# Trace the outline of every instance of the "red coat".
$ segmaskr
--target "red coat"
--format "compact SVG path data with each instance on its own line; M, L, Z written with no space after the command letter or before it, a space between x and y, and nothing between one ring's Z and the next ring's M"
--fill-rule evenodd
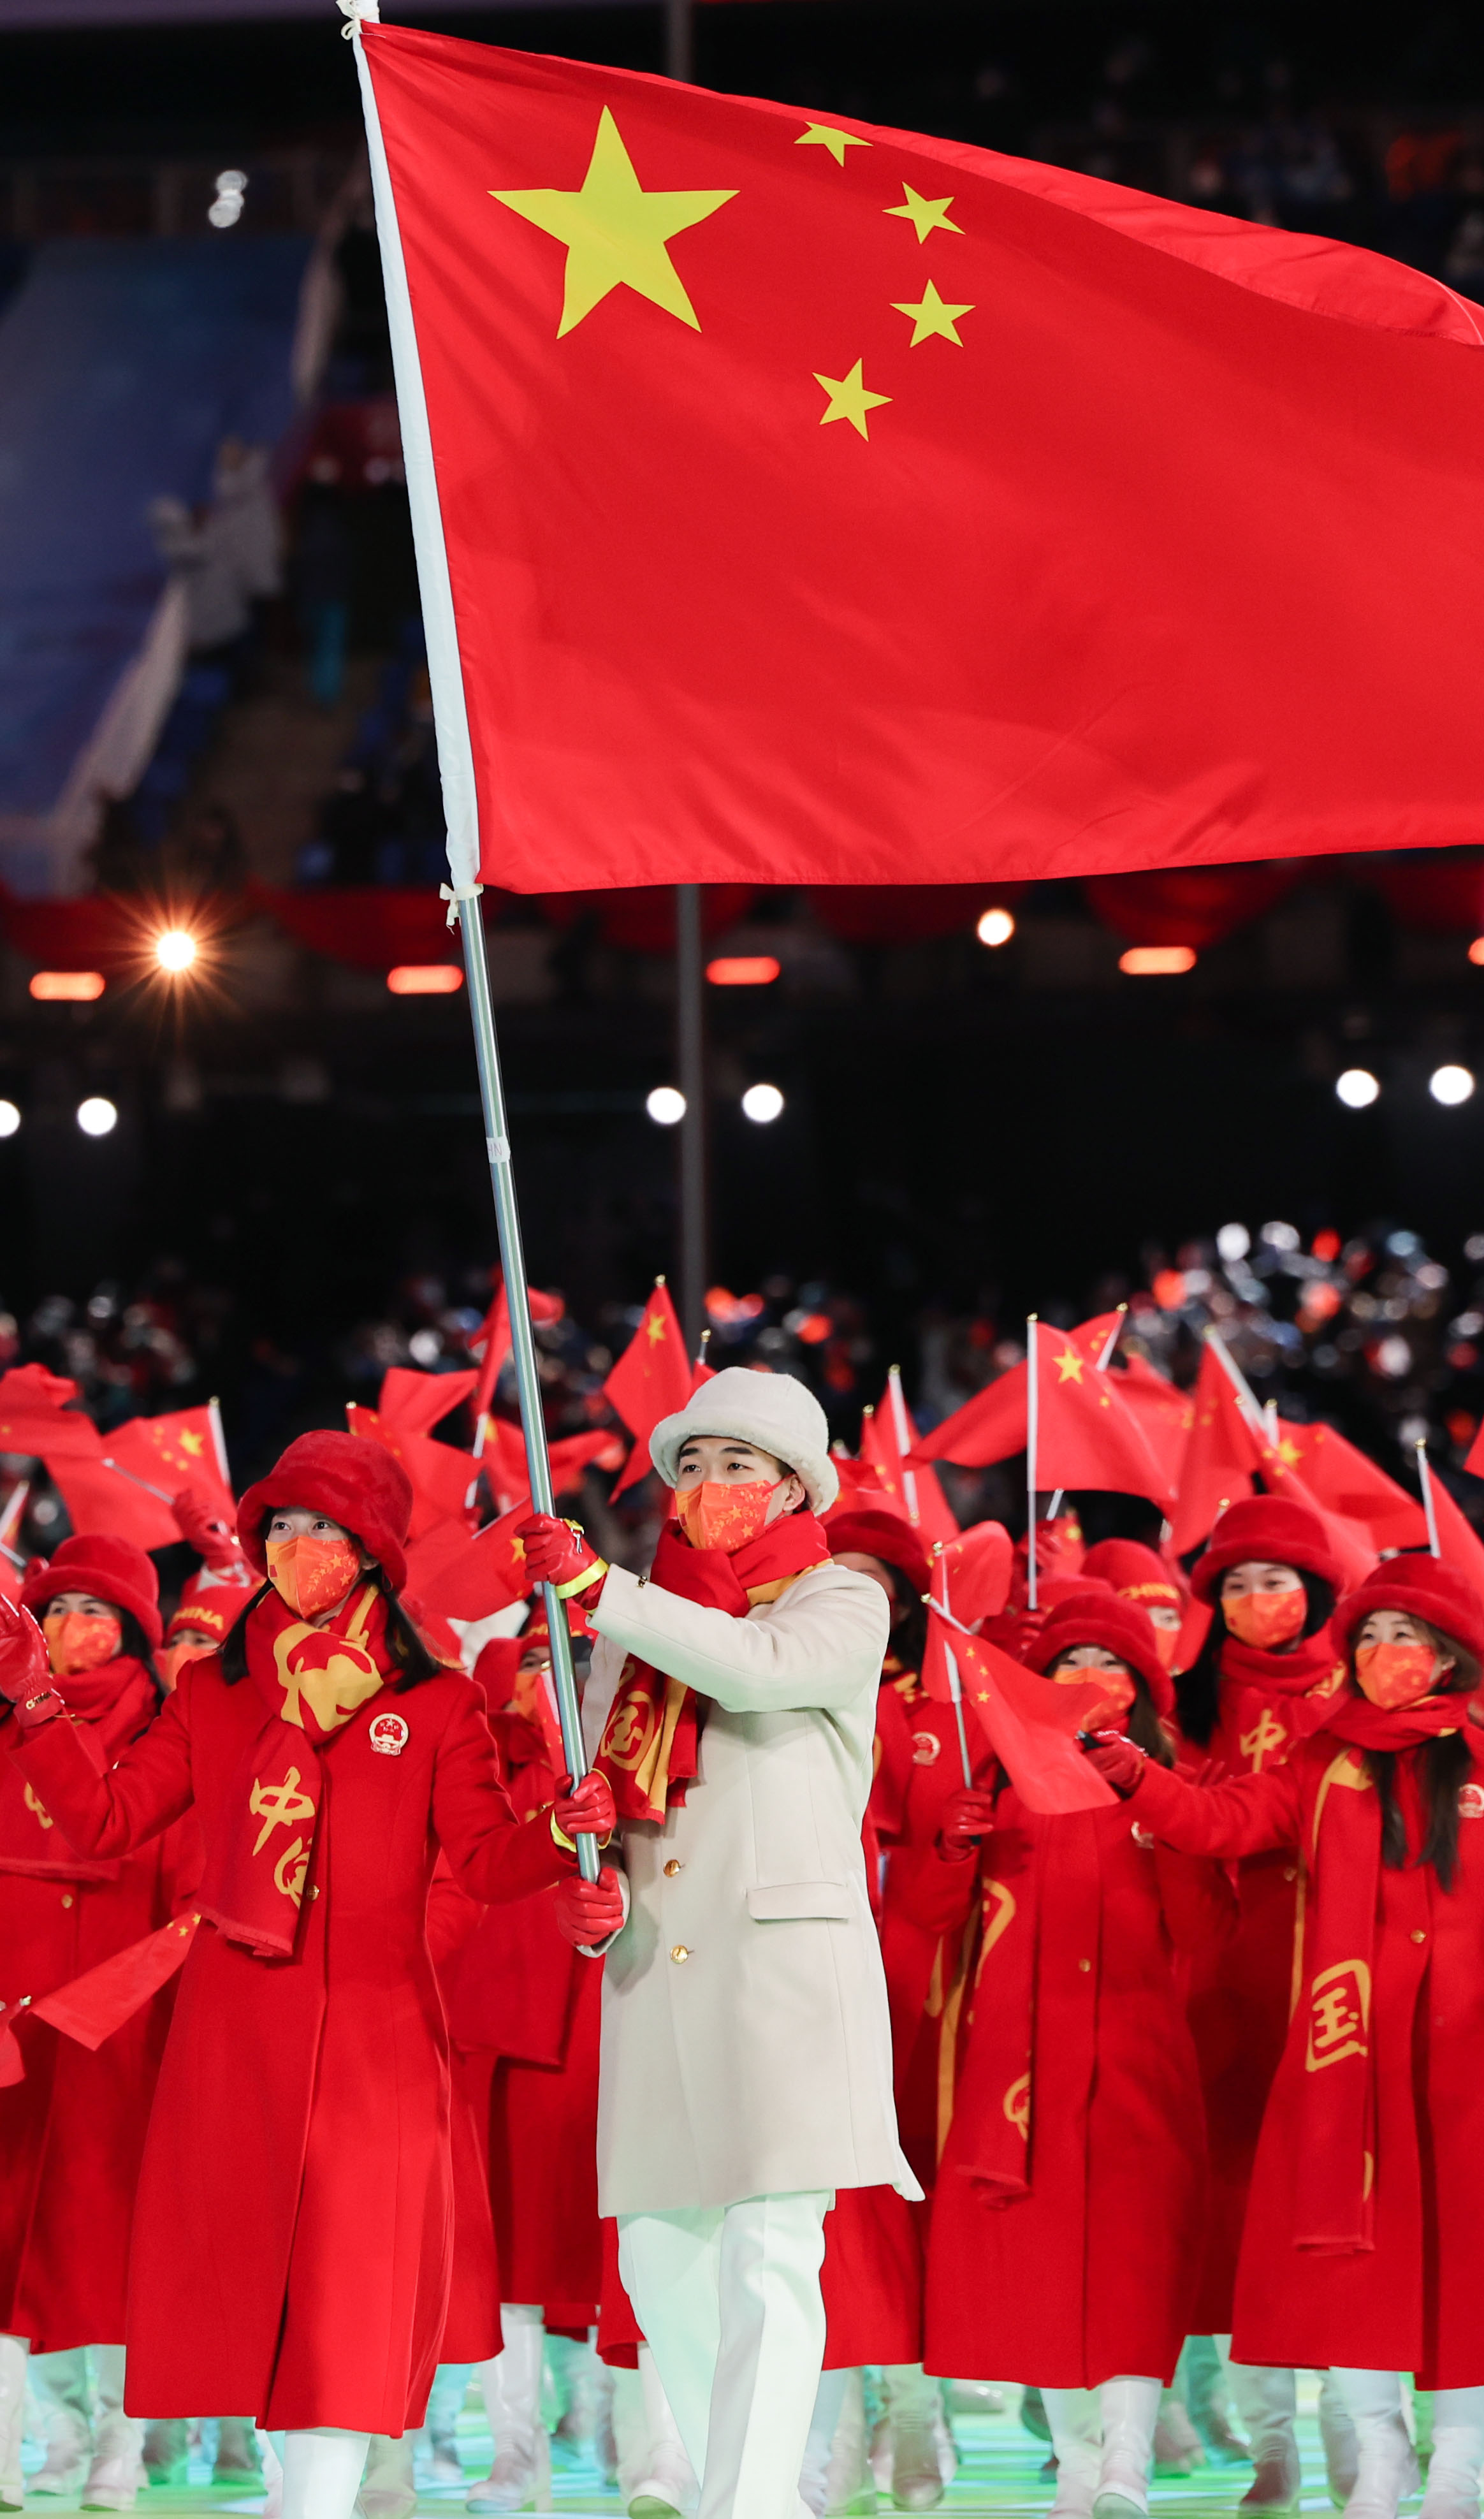
M927 2364L932 2371L987 2376L1010 2372L1037 2385L1089 2388L1117 2373L1172 2374L1186 2333L1198 2267L1204 2162L1199 2077L1175 1969L1175 1944L1219 1926L1225 1902L1215 1867L1192 1867L1159 1855L1121 1806L1054 1819L1037 1818L1006 1789L980 1864L940 1862L936 1906L921 1883L924 1921L947 1929L966 1913L981 1878L997 1930L979 1966L963 2054L994 2015L996 1968L1016 1969L1015 1936L1031 1934L1029 2193L990 2205L953 2158L974 2156L973 2129L956 2118L934 2198L927 2292Z
M370 1699L323 1748L324 1795L297 1951L290 1961L264 1961L203 1924L185 1964L148 2137L136 2209L127 2324L129 2411L150 2417L254 2411L265 2428L337 2427L395 2435L421 2421L446 2318L452 2227L447 2044L425 1929L429 1882L440 1842L459 1884L485 1903L522 1895L560 1874L561 1861L545 1825L518 1826L500 1784L479 1692L458 1674L444 1672L394 1699L410 1735L400 1755L376 1754L368 1732L385 1699ZM209 1859L218 1832L241 1829L240 1766L264 1720L253 1682L227 1686L214 1657L191 1662L153 1726L107 1777L96 1775L68 1722L45 1726L15 1753L24 1774L80 1843L109 1854L145 1843L196 1802Z
M1376 2099L1372 2248L1326 2255L1292 2244L1299 2108L1309 2045L1310 1988L1296 2004L1262 2127L1238 2275L1233 2351L1243 2363L1413 2370L1422 2388L1484 2385L1484 2297L1474 2225L1478 2164L1484 2151L1484 1831L1474 1824L1484 1798L1473 1785L1464 1789L1457 1884L1444 1894L1430 1866L1380 1871L1371 2015ZM1132 1805L1146 1825L1192 1851L1233 1856L1309 1848L1311 1917L1322 1928L1327 1890L1326 1829L1339 1795L1325 1794L1316 1848L1313 1827L1323 1785L1341 1745L1320 1734L1282 1768L1200 1790L1150 1770Z
M601 2244L596 2192L596 2116L601 1963L585 1959L559 1934L549 1890L488 1916L448 1971L445 1989L457 2085L464 2090L479 2130L480 2155L493 2206L502 2300L542 2306L549 2328L587 2331L596 2318L601 2286ZM518 1812L548 1802L557 1785L537 1730L522 1718L505 1711L490 1718L507 1790Z
M0 2332L26 2336L37 2353L124 2341L126 2274L135 2190L174 1991L167 1987L94 2053L39 2021L22 2019L19 2029L26 2078L0 2093ZM49 1993L158 1928L195 1885L199 1861L193 1823L182 1823L139 1853L107 1867L112 1878L83 1877L102 1868L72 1857L54 1814L10 1762L0 1760L0 2003ZM147 1726L155 1701L135 1684L120 1706L86 1726L106 1763ZM143 1681L142 1666L130 1662L129 1679Z

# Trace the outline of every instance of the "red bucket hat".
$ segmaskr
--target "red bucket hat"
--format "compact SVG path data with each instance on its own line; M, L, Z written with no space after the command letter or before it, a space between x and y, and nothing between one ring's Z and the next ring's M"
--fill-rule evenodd
M152 1651L161 1643L157 1570L149 1556L131 1541L105 1532L71 1536L60 1544L55 1556L26 1576L22 1593L22 1606L38 1614L56 1596L73 1590L91 1594L135 1616Z
M413 1488L401 1465L381 1443L332 1430L318 1430L299 1436L285 1450L271 1472L244 1493L239 1509L238 1529L245 1556L261 1575L268 1569L263 1534L275 1510L298 1507L325 1514L352 1534L383 1569L394 1591L402 1591L407 1575L405 1545L413 1508Z
M1153 1629L1146 1614L1103 1587L1089 1588L1063 1600L1053 1609L1024 1657L1029 1669L1045 1674L1065 1652L1081 1645L1099 1646L1113 1653L1145 1682L1157 1714L1166 1718L1173 1713L1175 1701L1172 1680L1159 1661Z
M1308 1508L1283 1498L1266 1495L1238 1500L1218 1520L1206 1548L1191 1571L1192 1588L1199 1601L1213 1601L1221 1575L1233 1566L1251 1560L1284 1565L1314 1575L1340 1591L1344 1575L1334 1557L1322 1522Z
M1155 1550L1137 1541L1113 1538L1097 1543L1084 1557L1082 1573L1110 1584L1119 1598L1140 1609L1184 1609L1183 1595L1169 1569Z
M1454 1567L1427 1554L1409 1552L1379 1564L1339 1607L1334 1623L1337 1641L1348 1654L1364 1621L1374 1611L1388 1609L1416 1615L1459 1645L1484 1669L1484 1602L1475 1586Z
M929 1591L931 1576L929 1563L920 1540L908 1522L887 1510L863 1508L834 1512L823 1525L832 1557L858 1553L873 1556L899 1571L919 1598Z

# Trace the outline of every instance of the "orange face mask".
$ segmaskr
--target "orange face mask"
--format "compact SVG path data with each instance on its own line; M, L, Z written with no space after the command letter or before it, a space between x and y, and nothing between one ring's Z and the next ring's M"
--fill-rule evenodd
M1371 1702L1381 1708L1395 1709L1413 1705L1432 1692L1437 1671L1437 1657L1427 1645L1379 1643L1359 1646L1355 1657L1355 1673L1358 1684Z
M95 1670L118 1656L122 1642L121 1622L115 1614L68 1611L45 1614L42 1624L52 1669L56 1676L78 1675Z
M265 1545L269 1578L285 1603L301 1618L311 1618L334 1607L346 1596L361 1570L359 1549L345 1537L329 1540L301 1534L285 1541L269 1540Z
M766 1523L769 1501L783 1481L770 1482L760 1480L734 1484L708 1480L677 1493L676 1510L682 1530L693 1547L734 1553L759 1536Z
M1098 1682L1105 1694L1082 1717L1080 1728L1090 1732L1102 1728L1122 1730L1128 1712L1135 1701L1137 1692L1132 1677L1125 1669L1062 1663L1048 1674L1057 1684L1068 1685Z
M1167 1629L1157 1627L1154 1630L1157 1652L1161 1667L1167 1671L1173 1671L1180 1639L1180 1627Z
M155 1655L155 1665L162 1686L167 1694L174 1690L181 1666L193 1658L202 1657L218 1650L216 1641L196 1630L187 1630L176 1636Z
M1308 1596L1301 1586L1288 1591L1248 1593L1221 1601L1221 1606L1227 1628L1243 1643L1256 1650L1272 1651L1299 1637L1308 1613Z

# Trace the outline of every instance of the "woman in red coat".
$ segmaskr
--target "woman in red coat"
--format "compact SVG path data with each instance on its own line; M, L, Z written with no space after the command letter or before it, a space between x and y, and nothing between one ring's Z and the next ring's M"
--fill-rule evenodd
M1408 2369L1438 2396L1424 2519L1473 2519L1484 2456L1484 2302L1473 2203L1484 2140L1484 1734L1464 1709L1484 1659L1484 1605L1461 1574L1427 1557L1403 1556L1378 1567L1345 1603L1336 1623L1350 1678L1331 1706L1331 1724L1283 1766L1203 1790L1145 1766L1123 1742L1093 1752L1141 1823L1169 1844L1217 1857L1287 1851L1301 1862L1306 1892L1298 1997L1262 2127L1238 2278L1234 2348L1246 2362L1334 2366L1360 2434L1360 2473L1347 2506L1354 2519L1389 2519L1418 2480L1394 2373Z
M1009 2373L1041 2387L1059 2464L1055 2511L1071 2519L1129 2519L1148 2510L1149 2466L1162 2381L1170 2379L1187 2330L1198 2267L1204 2159L1198 2069L1175 1969L1175 1943L1219 1927L1229 1901L1217 1869L1164 1858L1118 1804L1053 1818L1035 1815L1008 1784L959 1792L941 1826L938 1924L966 1916L977 1891L983 1922L954 2108L935 2193L928 2269L928 2364L940 2372ZM1061 1603L1047 1618L1028 1659L1052 1680L1101 1683L1107 1692L1095 1718L1133 1733L1156 1762L1171 1758L1159 1722L1173 1701L1148 1619L1100 1587Z
M1175 1685L1186 1767L1202 1770L1214 1758L1230 1775L1266 1774L1285 1764L1300 1744L1327 1722L1344 1676L1330 1620L1340 1577L1323 1525L1305 1508L1274 1496L1239 1500L1222 1515L1192 1574L1193 1591L1214 1613L1205 1645ZM1233 1936L1192 1956L1188 1976L1190 2017L1200 2068L1211 2160L1206 2253L1193 2315L1193 2331L1223 2336L1231 2332L1236 2273L1262 2113L1288 2029L1299 1871L1288 1848L1244 1858L1235 1870L1239 1917ZM1250 2443L1255 2474L1242 2506L1249 2515L1296 2510L1300 2474L1295 2433L1295 2380L1291 2368L1254 2369L1233 2363L1232 2391ZM1327 2384L1319 2411L1331 2491L1342 2500L1354 2479L1354 2439L1342 2405Z
M13 2062L24 2075L0 2091L0 2502L18 2491L23 2338L37 2354L123 2346L126 2270L135 2190L169 2012L169 1996L160 1994L94 2053L22 2012ZM52 1991L168 1922L176 1899L195 1886L194 1831L188 1822L122 1859L76 1852L41 1794L7 1761L0 1765L0 2000L6 2007ZM160 1639L156 1571L147 1555L127 1540L101 1534L70 1538L24 1584L22 1601L41 1621L55 1685L97 1767L107 1767L149 1727L161 1701L151 1657ZM103 2415L91 2444L75 2413L60 2451L76 2469L44 2479L61 2492L84 2483L90 2507L128 2508L144 2479L139 2426L114 2409Z
M26 1641L14 1613L0 1681L20 1701L19 1770L86 1852L111 1859L147 1842L195 1803L205 1845L198 1929L186 1962L142 2165L129 2277L130 2406L156 2417L253 2409L264 2427L285 2429L284 2519L349 2519L370 2437L420 2423L446 2317L452 2222L447 2039L424 1928L429 1881L440 1844L460 1886L486 1904L522 1896L572 1867L543 1814L518 1824L498 1780L493 1744L472 1684L432 1661L398 1606L412 1489L389 1452L346 1434L305 1435L242 1500L239 1527L249 1560L268 1574L218 1656L188 1662L155 1724L101 1776L57 1699L21 1665ZM607 1788L590 1780L551 1815L566 1830L611 1824Z

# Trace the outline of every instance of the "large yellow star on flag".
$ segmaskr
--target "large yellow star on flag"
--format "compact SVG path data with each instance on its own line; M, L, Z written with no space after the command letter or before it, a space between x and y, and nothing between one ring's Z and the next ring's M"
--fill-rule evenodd
M835 379L816 372L814 379L828 395L828 404L820 421L821 426L840 420L847 420L863 438L868 440L866 412L890 402L892 398L869 390L864 386L862 375L863 361L859 357L846 378Z
M811 121L797 140L795 146L812 145L825 148L839 165L844 166L846 150L850 147L870 147L871 144L854 135L835 127Z
M903 182L904 202L886 209L885 214L912 221L920 244L935 229L944 229L954 234L964 233L947 215L954 197L929 200L917 194L910 185Z
M1064 1351L1053 1359L1059 1369L1060 1385L1072 1380L1080 1385L1085 1360L1069 1343Z
M644 192L609 108L603 107L587 175L580 191L523 190L494 192L491 197L567 246L563 307L556 337L566 335L618 286L625 285L698 331L700 324L667 248L670 239L706 219L735 196L733 190Z
M894 310L914 318L914 326L909 346L916 346L926 338L938 335L958 346L963 346L956 320L975 310L973 302L949 305L942 300L934 283L930 280L926 285L923 298L916 304L893 301Z

